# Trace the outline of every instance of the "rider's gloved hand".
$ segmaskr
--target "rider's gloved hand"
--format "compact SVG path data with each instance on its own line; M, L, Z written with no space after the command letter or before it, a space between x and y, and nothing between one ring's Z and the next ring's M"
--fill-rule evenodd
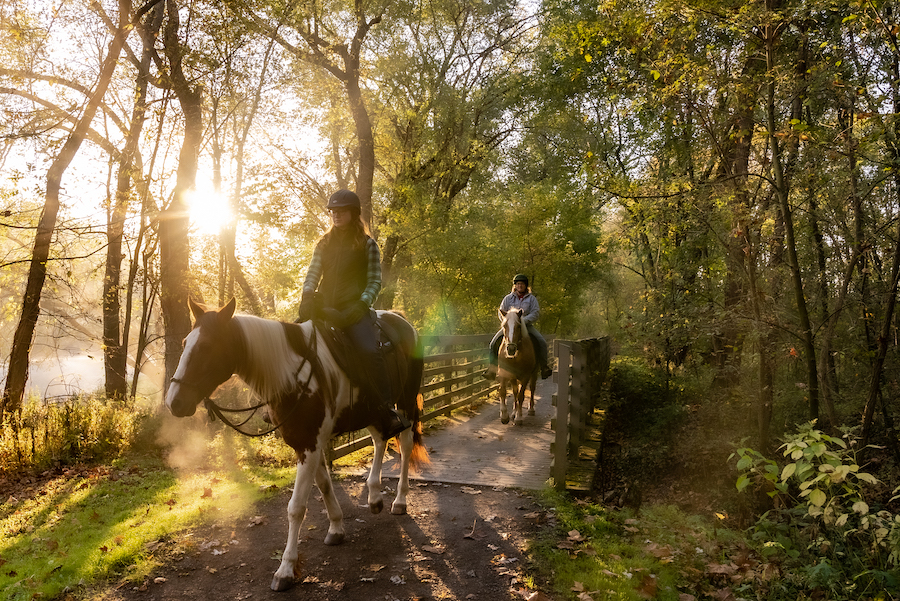
M344 323L344 326L349 326L359 321L370 310L368 305L363 300L359 300L342 312L342 319Z
M309 293L302 296L298 312L298 317L295 321L295 323L300 323L312 319L316 314L319 309L318 297L316 293Z

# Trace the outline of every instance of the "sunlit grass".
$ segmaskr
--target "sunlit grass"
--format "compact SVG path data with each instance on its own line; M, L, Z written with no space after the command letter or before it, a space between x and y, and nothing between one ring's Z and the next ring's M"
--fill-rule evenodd
M687 515L672 507L650 507L637 514L584 502L547 490L540 501L557 527L532 541L530 550L536 578L546 581L561 598L575 598L583 592L595 599L637 600L642 599L678 600L682 593L690 594L694 584L684 575L699 572L717 546L716 536L731 537L726 531L715 532L711 520Z
M251 514L255 503L272 490L290 485L295 474L292 468L263 468L254 467L177 473L157 461L146 460L139 464L125 463L109 469L99 468L52 480L25 501L8 500L0 508L0 598L12 600L55 597L67 589L75 589L103 579L141 580L163 559L168 546L185 530L203 522L240 519Z

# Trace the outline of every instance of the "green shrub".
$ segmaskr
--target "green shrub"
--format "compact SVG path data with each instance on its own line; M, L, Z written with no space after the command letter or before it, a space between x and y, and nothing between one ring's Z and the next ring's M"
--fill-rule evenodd
M133 441L142 435L150 420L149 412L132 406L106 402L104 399L92 396L75 396L62 403L48 403L30 399L19 411L7 414L0 430L0 471L42 471L52 467L82 462L105 461L119 456L130 447Z
M832 437L816 429L814 421L803 425L780 446L784 459L780 464L749 448L739 448L732 457L737 457L737 468L740 473L736 484L738 491L764 493L772 499L772 509L763 514L750 530L752 540L756 541L763 556L782 559L806 587L825 589L838 596L871 594L877 591L900 591L900 518L878 504L888 496L878 480L859 465L857 440L850 430L845 431L843 437Z

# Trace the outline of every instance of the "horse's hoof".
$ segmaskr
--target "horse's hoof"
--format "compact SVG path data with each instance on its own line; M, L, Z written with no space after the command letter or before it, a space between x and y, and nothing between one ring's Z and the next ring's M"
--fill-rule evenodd
M535 416L536 414L535 410L534 409L530 409L527 414L529 416Z
M391 510L391 515L405 515L407 512L407 506L404 502L403 504L399 503L393 503Z
M384 505L383 500L380 500L374 503L370 503L369 506L370 512L374 514L378 514L382 512Z
M508 417L506 418L501 417L501 423L504 424L508 424L510 420L509 419Z
M342 544L344 541L345 537L344 533L328 533L323 543L328 546L334 546Z
M292 587L294 582L293 578L286 578L280 577L276 575L273 578L270 588L274 591L280 592L287 590Z

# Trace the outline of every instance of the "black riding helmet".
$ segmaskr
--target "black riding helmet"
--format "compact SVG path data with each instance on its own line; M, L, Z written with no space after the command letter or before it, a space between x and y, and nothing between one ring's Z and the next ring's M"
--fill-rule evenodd
M330 210L337 208L354 208L358 210L360 209L360 199L355 192L345 189L341 189L332 194L328 201L326 208Z
M523 274L518 274L514 277L513 282L514 284L520 281L524 282L527 287L529 285L529 281L527 276Z

